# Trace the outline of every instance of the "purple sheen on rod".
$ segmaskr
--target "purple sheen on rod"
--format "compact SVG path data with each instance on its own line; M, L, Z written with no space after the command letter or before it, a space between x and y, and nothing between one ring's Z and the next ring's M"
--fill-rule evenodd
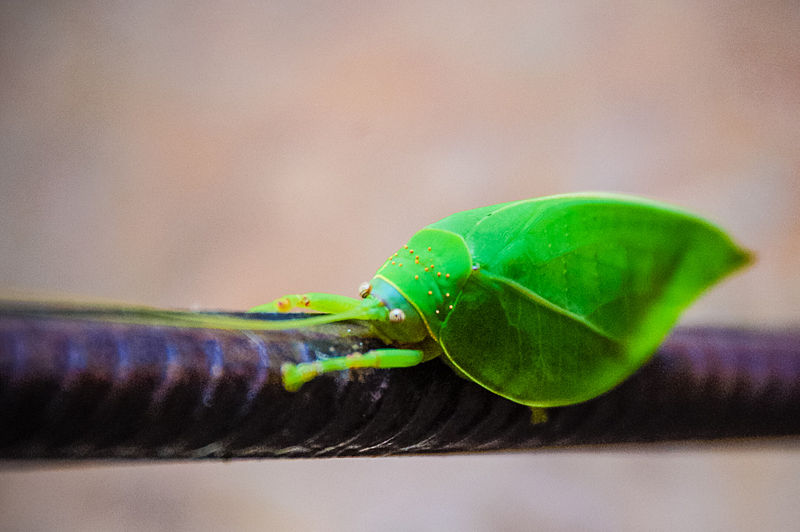
M800 435L800 332L699 328L676 329L649 363L619 387L589 402L549 410L546 423L531 424L531 410L495 395L459 377L437 359L409 369L340 372L319 377L292 394L280 382L281 362L303 362L382 346L380 339L363 323L344 322L286 331L233 331L112 323L88 319L0 311L0 459L174 458L364 456L418 453L491 451L584 445Z

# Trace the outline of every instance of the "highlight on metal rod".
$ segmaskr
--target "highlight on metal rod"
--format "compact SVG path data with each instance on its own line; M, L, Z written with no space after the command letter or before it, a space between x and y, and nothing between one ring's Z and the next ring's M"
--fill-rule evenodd
M731 329L693 328L675 330L647 365L616 389L596 399L573 406L549 409L546 422L533 423L530 409L501 398L457 376L437 359L414 368L333 373L314 380L295 393L285 391L279 378L282 362L302 362L380 347L382 342L362 323L344 322L286 331L230 331L101 322L88 316L48 317L47 312L14 312L0 311L0 459L191 458L372 456L417 453L470 452L604 444L800 435L800 331L761 332Z

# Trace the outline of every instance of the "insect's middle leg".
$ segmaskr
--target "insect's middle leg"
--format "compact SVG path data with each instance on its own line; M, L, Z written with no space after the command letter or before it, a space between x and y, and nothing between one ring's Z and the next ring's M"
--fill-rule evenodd
M363 368L395 368L415 366L423 361L424 356L422 351L406 349L391 349L383 349L371 350L364 354L356 353L350 355L335 357L300 364L284 363L281 368L284 387L290 391L296 391L305 383L320 375L329 372Z
M277 299L269 303L251 308L248 312L288 312L293 309L306 309L324 313L329 313L334 314L349 311L355 309L363 304L363 300L339 295L323 293L307 293L305 294L299 294L287 295Z

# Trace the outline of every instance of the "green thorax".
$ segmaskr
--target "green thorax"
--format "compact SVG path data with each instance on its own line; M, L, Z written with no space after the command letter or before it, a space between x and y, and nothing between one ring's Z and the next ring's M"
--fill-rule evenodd
M383 281L394 287L423 319L430 335L437 340L442 324L451 310L462 287L471 273L472 257L463 239L452 232L426 228L414 234L408 243L390 257L376 273L374 281Z

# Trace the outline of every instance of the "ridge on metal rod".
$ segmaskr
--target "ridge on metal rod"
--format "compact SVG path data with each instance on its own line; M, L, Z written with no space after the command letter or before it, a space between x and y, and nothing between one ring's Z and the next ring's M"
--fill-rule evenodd
M82 459L105 458L144 459L371 456L429 453L497 451L584 445L775 437L800 434L800 330L759 331L724 328L679 328L672 333L649 363L613 391L579 405L549 409L547 422L533 424L530 409L495 395L459 377L437 359L412 368L331 373L312 381L294 393L285 391L280 380L280 363L306 361L380 347L382 342L362 323L344 322L286 331L232 331L103 322L86 315L52 317L47 310L0 308L0 459ZM260 315L274 320L286 316Z

